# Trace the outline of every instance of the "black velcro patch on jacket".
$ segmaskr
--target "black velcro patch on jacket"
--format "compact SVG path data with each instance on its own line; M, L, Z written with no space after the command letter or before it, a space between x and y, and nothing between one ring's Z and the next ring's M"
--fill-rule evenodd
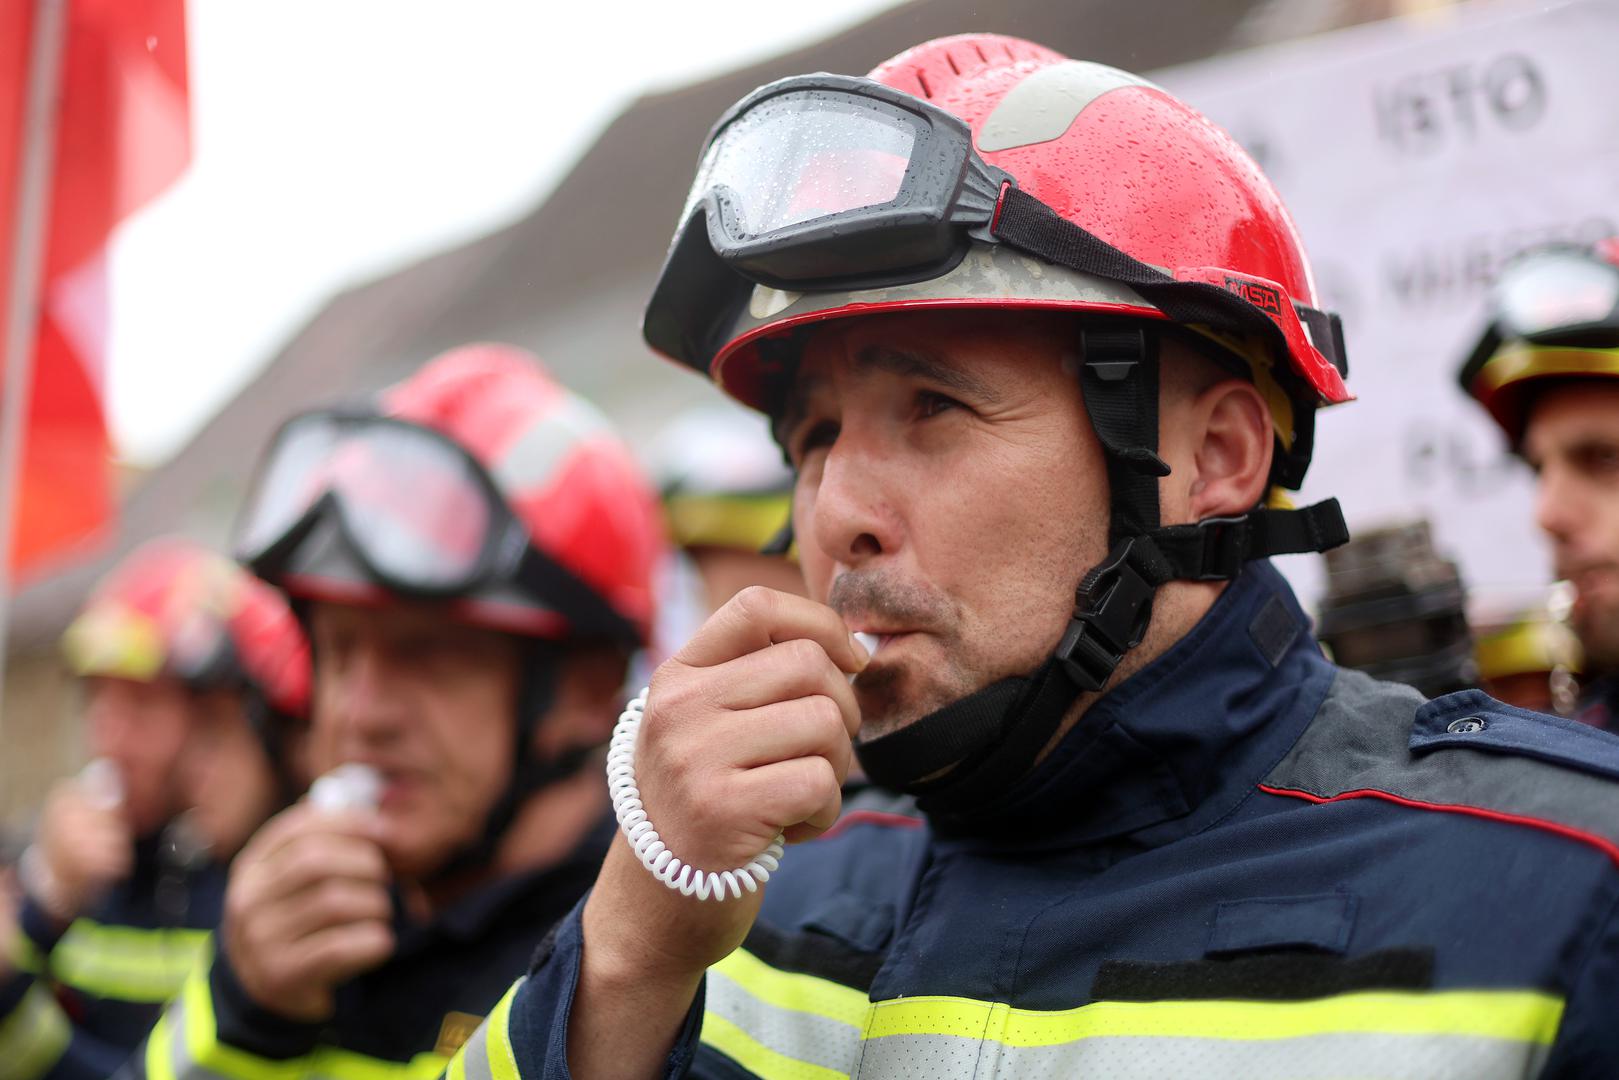
M1121 960L1105 960L1092 985L1092 1000L1139 1001L1240 999L1282 1001L1307 999L1358 991L1427 989L1432 985L1433 951L1427 948L1402 948L1378 951L1350 959L1309 951L1288 951L1164 963Z
M815 976L864 992L869 990L885 957L883 953L857 950L831 936L814 933L787 933L763 922L756 922L749 932L742 947L772 968Z

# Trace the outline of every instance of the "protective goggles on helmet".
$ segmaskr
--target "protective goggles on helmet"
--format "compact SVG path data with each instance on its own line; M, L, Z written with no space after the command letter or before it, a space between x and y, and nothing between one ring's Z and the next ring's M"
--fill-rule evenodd
M388 590L424 600L460 598L492 586L511 584L566 618L572 636L609 638L633 644L638 639L634 628L588 585L537 548L512 512L482 464L462 446L440 432L404 420L367 413L321 410L298 415L283 425L274 438L255 479L237 529L236 555L261 576L274 581L319 521L331 515L349 549L367 573Z
M1460 374L1464 385L1470 385L1503 344L1514 341L1540 346L1598 349L1619 348L1619 267L1582 248L1570 245L1532 251L1504 268L1494 288L1495 317Z
M1062 217L1018 187L1016 179L978 156L966 123L939 107L869 79L821 74L784 79L757 89L730 109L711 132L670 250L645 314L644 335L652 347L703 372L724 347L755 285L801 291L870 289L940 278L961 263L972 243L1005 243L1054 264L1125 285L1171 320L1266 334L1291 356L1312 358L1295 364L1322 400L1346 400L1342 335L1336 317L1298 304L1277 284L1215 268L1172 268L1172 274L1139 261Z

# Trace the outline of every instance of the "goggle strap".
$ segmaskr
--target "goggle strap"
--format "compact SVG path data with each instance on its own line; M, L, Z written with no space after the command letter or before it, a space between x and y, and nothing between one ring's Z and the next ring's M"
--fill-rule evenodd
M1181 281L1148 264L1134 258L1060 215L1035 197L1015 187L1006 188L992 231L996 239L1054 264L1130 286L1177 324L1199 324L1255 334L1272 343L1280 357L1289 353L1284 333L1263 311L1227 290L1204 282ZM1326 342L1316 344L1325 353L1333 344Z

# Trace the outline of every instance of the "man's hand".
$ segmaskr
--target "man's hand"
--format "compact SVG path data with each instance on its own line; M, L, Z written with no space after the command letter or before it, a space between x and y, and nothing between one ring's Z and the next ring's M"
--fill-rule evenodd
M49 792L41 816L37 838L24 857L23 880L26 891L50 915L64 925L81 915L109 886L128 877L133 867L133 836L118 804L105 798L79 777L56 782Z
M334 989L356 975L381 964L394 952L388 867L375 837L377 826L371 814L324 811L302 803L271 819L234 860L227 889L221 935L225 952L240 984L253 1000L270 1011L293 1020L320 1021L332 1015Z
M841 785L850 767L861 716L847 676L862 670L870 658L835 612L820 603L756 586L740 593L714 614L684 648L655 672L636 749L636 778L645 809L667 845L682 860L705 871L732 870L758 855L780 830L793 842L817 836L835 821L841 809ZM739 946L759 911L760 894L720 902L699 902L667 888L641 866L627 840L616 838L583 914L586 949L570 1039L570 1061L580 1075L595 1075L596 1066L638 1058L644 1048L649 1065L663 1054L704 970ZM631 1048L613 1033L618 1010L631 1028L648 1032L657 1046Z

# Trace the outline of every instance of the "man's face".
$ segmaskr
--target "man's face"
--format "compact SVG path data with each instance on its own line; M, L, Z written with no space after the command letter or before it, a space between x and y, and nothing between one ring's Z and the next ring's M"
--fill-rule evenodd
M123 813L136 835L149 835L157 830L182 808L182 794L174 783L173 770L188 734L192 695L181 681L166 677L147 682L110 677L91 677L84 681L84 713L91 757L109 759L117 766L124 788Z
M395 872L405 878L422 877L480 836L484 821L506 784L512 765L520 651L514 638L450 622L436 608L403 603L376 610L326 603L314 606L311 623L315 689L309 751L310 768L319 775L345 762L364 762L382 771L385 781L380 808L386 853Z
M190 733L176 766L176 780L191 817L218 858L230 858L277 807L278 780L263 744L248 720L240 694L231 690L217 690L196 696Z
M1607 671L1619 668L1619 386L1594 381L1555 387L1538 395L1531 410L1523 444L1524 456L1538 473L1537 522L1553 542L1556 576L1570 580L1577 592L1571 619L1592 666Z
M1081 574L1106 554L1107 490L1101 452L1085 416L1071 360L1076 339L1072 322L1049 316L934 313L857 319L831 324L811 335L778 428L798 472L794 511L803 570L811 595L838 610L852 630L877 634L880 642L873 661L855 684L868 738L893 730L1003 677L1030 672L1047 657L1071 615L1073 590Z

